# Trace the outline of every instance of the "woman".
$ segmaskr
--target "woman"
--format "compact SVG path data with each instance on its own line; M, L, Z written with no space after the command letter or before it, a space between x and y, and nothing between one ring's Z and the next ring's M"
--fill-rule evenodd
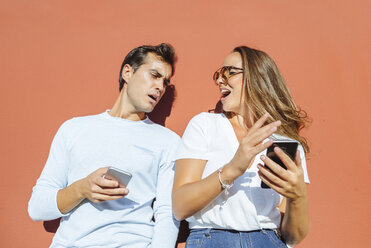
M287 87L274 62L266 53L243 46L235 48L225 59L222 67L214 73L214 79L221 92L221 102L223 106L223 114L202 113L194 117L188 125L176 156L176 166L173 193L173 211L178 220L188 219L191 231L185 247L284 247L298 244L309 232L309 224L306 183L309 183L306 170L305 154L309 149L305 139L299 135L299 130L305 126L306 114L298 110ZM266 149L277 139L289 139L300 142L294 163L280 148L276 147L274 151L287 167L287 171L266 156ZM271 188L261 188L262 181ZM270 172L264 165L268 166L274 173ZM282 220L280 212L284 213Z

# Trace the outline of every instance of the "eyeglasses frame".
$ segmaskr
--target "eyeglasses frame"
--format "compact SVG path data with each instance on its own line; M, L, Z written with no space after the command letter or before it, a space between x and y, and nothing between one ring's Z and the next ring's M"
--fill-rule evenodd
M218 69L218 70L214 72L213 76L213 80L217 86L218 85L220 84L217 81L221 75L223 83L227 83L229 78L233 76L244 72L244 70L245 69L232 66L224 66ZM226 76L225 73L227 70L229 75L231 69L237 70L241 70L240 71L235 73L232 75L230 75Z

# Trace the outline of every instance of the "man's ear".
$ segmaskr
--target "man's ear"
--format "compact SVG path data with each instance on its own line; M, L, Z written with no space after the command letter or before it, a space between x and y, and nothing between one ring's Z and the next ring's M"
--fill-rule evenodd
M134 70L129 64L125 64L122 71L121 76L124 80L126 82L128 82L132 75L133 75L134 71Z

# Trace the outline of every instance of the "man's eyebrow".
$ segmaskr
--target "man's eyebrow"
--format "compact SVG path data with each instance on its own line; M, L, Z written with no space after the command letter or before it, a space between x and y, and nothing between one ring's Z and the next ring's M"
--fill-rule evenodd
M159 77L164 77L162 74L155 69L150 69L150 71L156 73L156 76ZM169 82L170 84L170 78L164 78L164 82L168 84Z
M163 77L163 75L155 69L150 69L152 73L153 72L156 73L156 76L161 77Z

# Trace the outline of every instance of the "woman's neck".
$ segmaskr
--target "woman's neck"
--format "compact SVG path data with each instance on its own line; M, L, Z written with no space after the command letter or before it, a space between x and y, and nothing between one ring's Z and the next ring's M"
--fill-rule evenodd
M245 124L245 120L246 121L243 116L236 114L232 113L228 118L232 126L236 136L239 142L247 133L248 129L248 125Z

